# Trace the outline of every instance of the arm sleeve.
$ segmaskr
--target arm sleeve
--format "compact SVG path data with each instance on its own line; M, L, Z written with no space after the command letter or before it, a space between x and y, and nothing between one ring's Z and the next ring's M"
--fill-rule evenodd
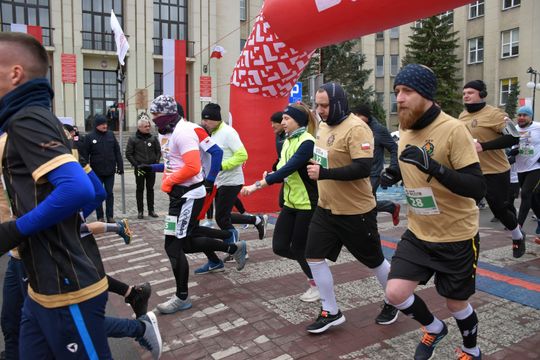
M152 170L154 172L163 172L164 170L164 164L162 163L158 164L151 164Z
M358 159L353 159L351 164L346 166L337 168L327 169L320 167L319 180L323 180L327 179L332 180L339 180L343 181L356 180L363 178L369 177L371 170L372 158L362 158Z
M155 135L154 138L156 160L156 163L159 163L161 158L161 145L158 138Z
M105 190L101 182L93 170L91 170L87 175L91 182L93 186L95 193L94 200L89 202L85 204L82 210L83 212L83 216L85 219L106 199L107 195Z
M193 177L199 173L201 169L201 165L200 154L199 150L193 150L182 154L182 159L184 163L184 166L171 174L166 178L164 182L172 187L173 185L180 184Z
M443 171L438 173L434 176L438 181L451 191L461 196L473 198L478 201L482 199L485 195L487 187L484 176L483 175L479 163L475 163L461 169L453 170L441 165Z
M503 135L491 141L480 143L482 147L483 150L491 150L507 148L511 147L519 143L519 139L518 137L514 137L511 135Z
M225 171L230 170L239 166L243 164L248 158L248 154L245 148L246 147L242 147L235 151L231 157L221 163L221 168Z
M397 154L398 148L397 144L391 136L387 129L385 128L384 127L384 131L381 132L381 136L380 140L386 150L388 150L390 154L390 166L395 167L399 166L398 165L398 158Z
M211 161L209 173L208 172L207 179L208 181L215 182L215 180L220 170L222 162L223 156L223 150L216 144L215 144L206 150L211 156Z
M313 157L314 141L308 140L302 143L297 150L287 162L287 163L278 170L273 173L266 176L265 181L270 185L276 183L282 182L285 178L301 168Z
M114 140L115 146L114 144L117 167L117 170L122 171L124 171L124 167L123 160L118 141L117 141L115 137Z
M16 220L17 227L21 234L27 236L52 226L58 223L70 215L79 211L88 202L92 201L96 195L92 184L89 178L79 164L75 162L68 162L52 170L46 175L49 182L53 185L54 189L45 200L40 203L33 209Z
M139 165L137 163L137 162L134 157L134 140L130 137L128 140L125 152L126 158L131 164L133 166Z

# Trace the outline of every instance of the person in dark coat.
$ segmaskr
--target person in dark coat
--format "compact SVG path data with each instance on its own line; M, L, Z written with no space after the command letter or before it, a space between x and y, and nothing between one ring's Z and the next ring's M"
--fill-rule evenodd
M150 217L158 218L158 216L154 210L154 186L156 177L155 172L140 170L139 165L155 164L159 162L161 150L158 138L150 132L151 128L150 119L142 116L138 121L138 129L134 135L129 138L125 153L127 159L135 169L136 191L136 197L138 213L138 219L144 219L143 212L144 208L143 199L144 188L146 182L146 193L148 213Z
M370 179L374 196L380 183L380 177L384 168L385 160L384 153L386 149L390 154L390 166L397 166L397 143L390 134L387 128L382 125L376 118L372 116L369 106L365 105L359 105L353 109L353 113L367 123L373 133L374 139L374 148L373 161L371 169ZM393 224L396 226L399 224L400 204L387 200L377 200L377 212L386 212L392 215Z
M83 145L79 150L84 159L86 159L102 183L107 193L106 204L106 214L107 222L114 223L114 199L113 190L115 177L115 173L123 175L124 169L123 161L118 142L113 132L108 130L107 119L102 115L95 115L94 122L95 129L86 135ZM99 221L104 221L104 215L102 205L96 207L96 215Z

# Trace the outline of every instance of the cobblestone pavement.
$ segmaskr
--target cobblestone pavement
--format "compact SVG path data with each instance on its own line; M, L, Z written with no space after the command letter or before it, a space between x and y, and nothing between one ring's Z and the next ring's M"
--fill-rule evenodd
M386 326L375 325L374 320L380 309L383 293L368 269L357 262L344 250L337 263L331 263L338 302L347 320L343 325L333 328L321 335L309 335L304 328L318 315L319 303L302 303L298 298L307 288L307 281L295 262L275 256L271 250L272 224L265 238L259 241L254 227L239 231L242 239L247 240L250 257L245 269L240 273L229 263L225 272L206 275L190 275L190 293L193 309L170 315L157 315L164 343L163 359L382 359L410 359L421 336L418 325L415 321L401 315L396 323ZM491 223L489 209L481 212L481 250L478 274L478 292L470 299L480 318L479 343L485 359L539 359L540 353L540 248L529 239L527 253L520 259L511 258L510 238L499 223ZM133 173L126 173L126 206L134 237L132 244L127 246L115 234L98 237L104 263L109 274L131 284L149 281L153 289L150 308L163 301L175 292L174 280L163 246L163 219L136 220ZM460 344L460 336L455 322L437 294L431 281L418 292L439 318L446 320L450 333L438 346L435 359L453 359L455 350ZM379 225L385 256L391 257L400 235L406 228L405 207L403 203L400 226L394 227L388 214L379 214ZM110 296L110 303L118 316L132 316L131 310L118 296ZM156 211L164 217L167 207L166 199L156 184ZM189 255L191 271L205 262L203 254ZM121 217L120 182L117 178L116 216ZM380 195L403 202L398 189ZM133 341L134 353L149 360L150 354L141 350ZM528 222L525 229L533 234L536 223Z

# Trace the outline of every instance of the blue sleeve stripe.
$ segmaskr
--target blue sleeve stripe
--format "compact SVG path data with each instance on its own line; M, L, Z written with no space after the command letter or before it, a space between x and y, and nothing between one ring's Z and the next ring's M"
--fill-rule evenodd
M152 170L154 172L163 172L164 170L164 164L162 163L158 164L151 164Z
M206 151L211 155L211 163L209 173L207 177L207 180L214 182L220 170L223 156L223 150L216 144L215 144Z
M90 336L83 318L78 304L69 305L69 309L74 321L76 327L78 331L84 345L87 354L90 360L99 360L97 354L95 347Z

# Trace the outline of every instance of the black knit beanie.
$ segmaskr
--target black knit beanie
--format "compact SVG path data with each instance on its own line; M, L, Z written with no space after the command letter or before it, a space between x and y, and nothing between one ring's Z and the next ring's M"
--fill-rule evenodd
M221 109L219 105L214 103L210 103L206 105L202 111L201 115L202 119L212 120L216 121L220 121L222 120L221 115Z
M417 64L410 64L402 68L395 78L394 83L394 88L399 85L403 85L413 89L423 97L429 100L434 100L437 86L437 80L433 71L429 68L423 65Z

